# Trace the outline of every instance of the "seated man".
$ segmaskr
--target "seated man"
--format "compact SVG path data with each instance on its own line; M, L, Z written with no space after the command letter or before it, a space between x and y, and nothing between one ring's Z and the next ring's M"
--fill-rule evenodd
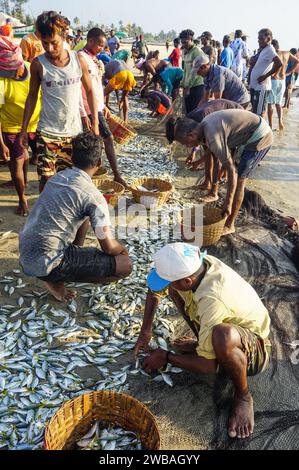
M234 109L228 109L210 114L199 124L189 118L177 119L174 130L174 139L182 144L192 147L204 144L208 148L215 158L219 160L224 170L228 171L228 188L223 209L223 215L228 215L223 232L223 236L235 232L235 222L244 197L244 192L247 180L253 171L267 154L271 147L273 140L273 135L271 129L264 119L246 110ZM213 173L213 191L216 191L218 184L218 170ZM234 162L239 160L237 172ZM234 151L234 161L232 157Z
M242 82L236 75L236 74L227 68L216 64L211 63L209 57L205 55L196 58L193 63L192 73L204 77L204 82L205 88L204 95L201 101L201 104L209 99L210 95L213 95L215 99L223 98L238 103L245 109L247 108L250 102L250 97L245 86Z
M168 292L175 305L196 336L196 341L184 337L174 342L173 347L177 355L161 349L151 352L144 362L142 367L149 373L161 369L169 363L173 366L188 370L195 373L217 373L220 367L232 381L235 389L233 406L229 418L228 433L231 438L247 438L253 433L254 419L253 400L248 388L247 376L255 375L267 368L271 353L271 344L268 338L270 330L270 318L267 310L253 288L233 270L215 257L200 253L199 248L185 243L174 243L164 247L154 256L155 268L150 273L147 281L149 289L147 296L143 322L138 340L135 347L135 357L141 349L147 351L152 333L152 323L162 292L168 288Z
M74 138L72 143L73 157L73 168L62 171L49 180L44 190L35 204L23 230L20 234L20 263L25 274L43 280L47 289L57 300L67 302L75 296L74 292L66 289L65 282L76 282L105 283L120 279L127 276L131 273L131 262L126 249L122 244L113 239L109 228L111 224L107 203L102 195L92 182L92 176L96 173L101 154L101 139L90 132L86 132ZM102 251L94 247L83 247L85 236L89 221L99 241Z

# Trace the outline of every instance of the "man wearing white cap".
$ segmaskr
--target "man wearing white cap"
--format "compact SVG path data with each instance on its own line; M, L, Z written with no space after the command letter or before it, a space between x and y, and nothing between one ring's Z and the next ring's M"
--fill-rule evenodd
M230 437L247 438L252 434L254 426L253 400L248 388L247 375L255 375L266 369L269 363L271 351L271 345L268 339L270 328L270 320L268 312L253 288L233 270L218 259L200 252L199 248L185 243L173 243L162 248L154 256L155 267L150 273L147 280L149 289L147 297L142 328L135 349L135 356L141 350L147 351L151 337L153 319L162 292L167 289L170 296L197 338L191 341L181 338L173 343L173 347L178 354L159 349L150 353L143 363L144 370L149 373L164 367L167 363L197 373L217 373L220 366L231 379L235 388L235 393L233 405L229 420L228 431Z
M205 88L203 97L201 101L202 102L208 101L212 94L216 100L222 98L238 103L245 109L247 108L250 102L250 97L245 86L239 78L232 71L225 67L212 63L210 58L206 55L204 55L196 58L193 63L192 72L193 74L201 76L204 78L204 84Z

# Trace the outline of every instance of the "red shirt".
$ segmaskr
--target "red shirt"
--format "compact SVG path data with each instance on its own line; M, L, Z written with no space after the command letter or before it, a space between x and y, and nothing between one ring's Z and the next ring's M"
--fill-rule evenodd
M171 63L173 67L177 67L181 66L179 64L180 62L181 52L180 48L175 48L172 52L170 56L169 57Z

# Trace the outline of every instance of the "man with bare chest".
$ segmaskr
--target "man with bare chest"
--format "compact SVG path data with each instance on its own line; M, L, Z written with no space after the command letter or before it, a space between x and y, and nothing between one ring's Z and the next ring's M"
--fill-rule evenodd
M292 73L299 63L299 59L291 54L289 51L281 51L279 48L279 44L277 40L273 39L272 44L278 56L282 63L282 65L276 73L272 77L271 81L272 89L269 95L268 102L268 118L270 127L272 128L273 122L273 105L275 105L279 122L279 129L283 130L284 128L282 110L282 103L286 85L287 67L289 60L294 61L294 65L288 72L288 74Z

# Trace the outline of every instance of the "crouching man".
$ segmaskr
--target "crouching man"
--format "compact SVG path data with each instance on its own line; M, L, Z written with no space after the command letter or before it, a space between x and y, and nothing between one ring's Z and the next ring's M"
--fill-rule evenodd
M247 438L252 434L254 426L253 400L248 388L247 376L257 374L268 367L271 351L271 345L269 340L270 320L268 312L253 288L233 270L215 257L200 253L199 248L183 243L174 243L164 247L154 256L155 268L150 273L147 280L149 288L142 327L135 349L135 356L142 350L147 351L151 337L153 318L162 293L167 290L175 305L184 318L198 340L185 337L176 340L172 345L176 354L159 349L149 353L143 364L145 371L149 373L164 367L168 364L197 373L217 373L221 367L234 384L235 393L228 425L228 433L231 438Z
M113 238L110 229L110 218L107 203L103 196L94 185L91 178L96 173L101 155L101 139L89 131L74 138L72 143L73 157L73 168L62 171L49 180L44 190L35 204L23 230L20 234L20 263L26 275L41 279L51 294L59 301L68 301L75 296L75 292L66 289L65 282L107 283L126 277L131 273L132 267L126 248L119 242ZM89 221L97 237L102 250L95 247L83 247L85 237Z

